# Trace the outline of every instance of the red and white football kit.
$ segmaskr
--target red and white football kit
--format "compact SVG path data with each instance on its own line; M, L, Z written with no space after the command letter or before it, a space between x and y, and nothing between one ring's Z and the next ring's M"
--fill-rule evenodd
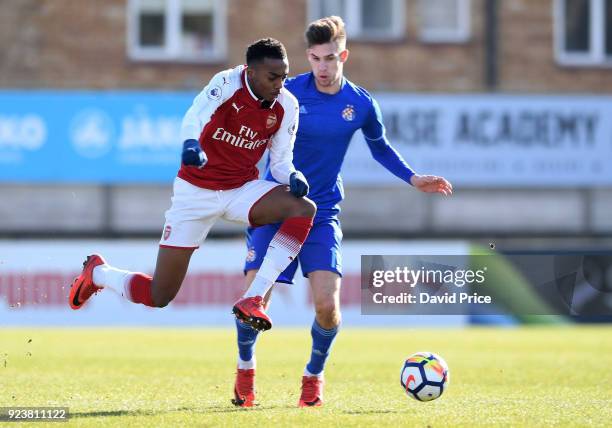
M289 184L289 175L295 171L292 161L292 153L299 116L297 99L283 88L274 102L264 108L250 88L246 76L246 67L242 65L216 74L196 98L184 117L181 132L181 140L197 139L208 160L202 168L182 165L174 184L171 208L166 213L166 220L160 242L160 246L196 248L202 243L215 221L220 218L250 224L249 214L252 206L279 183L258 179L259 172L256 166L267 148L270 154L270 169L275 179L281 184Z
M207 158L207 163L201 168L182 165L175 180L171 207L166 213L166 220L160 242L160 247L197 248L203 242L215 221L220 218L250 224L250 210L263 196L280 184L259 179L256 165L268 147L270 154L270 168L275 179L282 184L289 184L290 175L295 171L292 161L293 145L298 124L298 101L283 88L275 101L261 103L249 87L244 65L217 74L196 98L184 117L181 133L182 140L197 139ZM263 262L248 291L249 295L237 301L232 310L236 315L254 328L269 329L272 325L263 308L263 297L279 275L297 255L312 226L312 216L296 216L285 219L271 242ZM118 269L108 265L100 255L94 254L87 257L81 273L72 284L69 299L70 307L78 310L94 294L106 287L113 289L132 302L154 307L163 307L171 301L163 296L157 303L153 299L153 278L147 274Z

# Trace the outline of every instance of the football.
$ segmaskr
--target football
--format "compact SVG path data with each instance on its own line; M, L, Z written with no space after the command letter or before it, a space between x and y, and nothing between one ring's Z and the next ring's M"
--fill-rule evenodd
M419 401L430 401L440 397L449 384L449 370L445 361L439 356L433 353L427 352L417 352L406 359L402 367L400 375L400 382L407 395Z

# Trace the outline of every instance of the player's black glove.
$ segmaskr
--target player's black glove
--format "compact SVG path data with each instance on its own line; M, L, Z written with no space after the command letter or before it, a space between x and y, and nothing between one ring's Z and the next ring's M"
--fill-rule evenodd
M194 139L189 139L184 142L183 146L182 157L182 163L187 166L195 166L201 168L206 164L207 160L205 153L202 150L198 141Z
M309 186L307 181L303 174L298 171L294 171L290 176L290 191L295 197L299 198L303 197L307 195L309 191Z

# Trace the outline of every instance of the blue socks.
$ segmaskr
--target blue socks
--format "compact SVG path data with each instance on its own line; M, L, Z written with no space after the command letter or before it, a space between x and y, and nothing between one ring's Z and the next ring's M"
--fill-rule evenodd
M237 340L239 352L240 359L243 361L251 361L253 357L256 341L259 332L248 325L236 319L237 336Z
M321 327L316 320L312 323L311 334L313 340L311 356L310 360L306 367L307 372L313 375L318 375L322 372L332 344L338 332L338 327L327 330ZM237 340L240 360L247 362L253 360L256 342L259 332L256 330L236 319Z
M310 360L305 369L312 375L318 375L323 371L326 360L329 354L330 348L338 331L338 327L327 330L322 328L315 319L311 329L311 334L313 341L312 351Z

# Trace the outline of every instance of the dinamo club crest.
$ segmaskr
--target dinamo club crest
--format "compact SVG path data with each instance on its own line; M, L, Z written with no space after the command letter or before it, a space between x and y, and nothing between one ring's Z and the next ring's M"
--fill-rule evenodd
M256 257L256 253L255 249L251 247L248 250L246 258L246 262L252 262L254 261Z
M342 118L346 121L353 121L355 117L355 111L354 106L348 104L342 112Z

